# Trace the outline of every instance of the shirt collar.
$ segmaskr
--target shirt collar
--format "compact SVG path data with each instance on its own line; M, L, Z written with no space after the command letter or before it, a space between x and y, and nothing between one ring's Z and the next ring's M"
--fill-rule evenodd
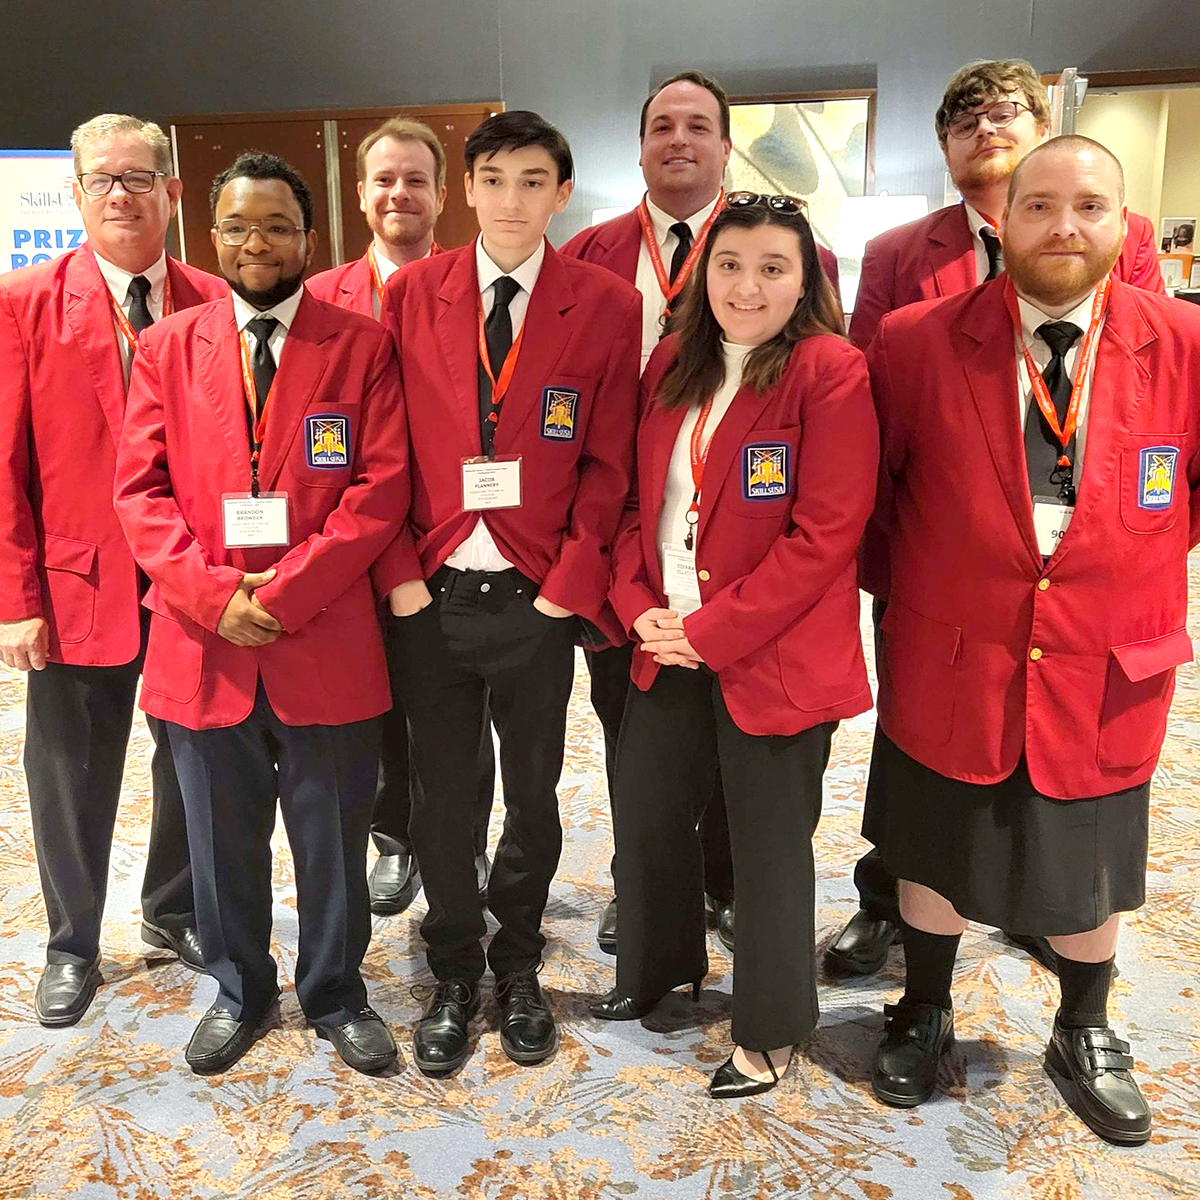
M979 237L981 229L985 227L995 228L990 221L964 200L964 208L969 228L973 238Z
M374 256L381 282L385 283L400 267L385 255L381 254L376 248ZM421 258L429 258L432 254L432 244L429 250Z
M664 243L672 225L676 223L676 219L661 209L651 201L647 192L646 199L647 209L650 215L656 238L660 246ZM691 230L694 240L702 227L715 208L720 195L719 191L710 203L684 220Z
M544 236L534 253L519 266L508 273L527 295L531 295L540 273L545 255L546 242ZM506 273L494 263L485 250L480 235L475 243L477 274L481 294L499 278Z
M135 276L134 272L127 271L104 259L93 248L93 254L105 282L114 298L122 306L127 302L130 282ZM165 250L158 260L142 273L150 283L149 302L157 305L161 303L167 275Z
M239 332L243 331L251 320L258 317L275 317L287 332L294 321L303 295L303 285L290 296L266 311L258 310L234 291L232 298L236 326Z
M1097 289L1093 289L1074 309L1060 317L1051 317L1031 302L1018 295L1018 306L1021 316L1022 332L1027 345L1032 345L1037 329L1043 324L1049 321L1069 321L1086 332L1090 323L1092 306L1094 302Z

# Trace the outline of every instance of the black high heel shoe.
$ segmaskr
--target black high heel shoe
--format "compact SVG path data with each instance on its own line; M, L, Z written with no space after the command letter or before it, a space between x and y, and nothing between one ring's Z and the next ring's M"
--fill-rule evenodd
M714 1073L707 1089L710 1097L721 1099L732 1099L761 1094L773 1089L790 1067L795 1051L794 1046L789 1052L788 1058L782 1070L777 1073L769 1053L761 1052L773 1079L769 1081L761 1081L745 1075L734 1065L733 1054Z
M664 999L665 995L649 1001L639 1001L632 997L621 996L615 988L589 1005L589 1012L595 1017L606 1020L637 1020L649 1014ZM694 1002L699 1000L703 977L691 982L691 997Z

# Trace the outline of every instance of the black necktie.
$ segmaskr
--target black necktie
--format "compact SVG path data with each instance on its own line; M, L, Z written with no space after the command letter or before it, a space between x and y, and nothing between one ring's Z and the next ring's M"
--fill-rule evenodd
M669 278L670 283L674 283L690 251L693 240L691 229L685 222L676 222L670 226L670 232L677 236L678 242L673 254L670 267Z
M983 225L979 231L979 235L982 240L988 259L988 271L984 281L995 279L1004 269L1002 245L997 231L989 225Z
M484 325L485 340L492 377L498 381L513 340L513 329L509 305L521 287L511 276L502 275L493 283L494 303ZM489 457L493 454L495 434L500 406L492 404L492 383L481 362L478 371L482 452Z
M130 305L128 315L129 323L135 333L139 334L154 323L149 309L148 300L151 287L149 280L143 274L132 278L129 284L127 296Z
M269 340L280 322L274 317L257 317L248 322L247 328L254 336L256 341L251 354L251 369L257 396L257 414L260 418L266 406L269 391L276 371L276 364L269 345Z
M1027 465L1032 496L1044 498L1063 499L1074 504L1074 487L1072 483L1072 469L1060 467L1058 461L1065 451L1043 415L1035 397L1031 399L1024 432ZM1055 407L1060 429L1064 427L1072 391L1072 380L1066 368L1065 356L1084 331L1071 322L1045 322L1035 332L1051 350L1052 356L1042 376ZM1068 459L1074 460L1075 438L1073 433L1065 452Z

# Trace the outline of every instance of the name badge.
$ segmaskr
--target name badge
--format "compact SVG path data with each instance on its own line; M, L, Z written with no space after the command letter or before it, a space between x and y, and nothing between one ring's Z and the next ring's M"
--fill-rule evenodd
M258 497L240 493L222 495L224 544L227 549L290 545L287 493L261 493Z
M521 456L508 456L496 459L472 458L462 460L462 487L464 511L478 511L519 507L522 503Z
M1033 503L1034 526L1040 553L1045 557L1051 556L1059 545L1072 519L1074 507L1043 499L1035 499Z
M669 597L693 601L699 606L701 598L696 572L694 552L679 545L662 544L663 579L665 591Z

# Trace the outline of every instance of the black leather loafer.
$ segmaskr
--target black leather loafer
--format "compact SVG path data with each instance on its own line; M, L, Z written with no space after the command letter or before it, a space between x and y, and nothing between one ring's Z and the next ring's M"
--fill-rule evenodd
M491 861L486 853L482 853L475 856L475 868L478 892L481 902L486 902L491 870Z
M185 1060L195 1074L216 1074L225 1072L239 1060L254 1043L264 1022L274 1007L274 1000L264 1011L240 1020L221 1004L213 1004L200 1020L185 1050Z
M600 949L605 953L612 955L617 954L617 902L614 897L606 906L602 913L597 930L597 942Z
M103 980L99 970L99 956L90 965L68 964L46 964L35 990L34 1009L38 1022L45 1027L60 1027L73 1025L79 1021L89 1008L98 987Z
M412 903L420 884L419 872L415 858L407 849L395 854L380 854L371 871L368 881L370 908L375 915L394 915L404 912Z
M885 1034L876 1052L873 1069L872 1085L876 1096L885 1103L897 1107L915 1107L929 1098L935 1089L938 1065L942 1056L954 1041L953 1013L934 1004L902 1002L885 1006Z
M424 1015L415 1027L413 1042L413 1060L423 1073L433 1076L448 1074L462 1064L469 1055L469 1023L480 1007L480 991L477 981L448 980L437 983L430 998Z
M313 1023L318 1038L330 1041L341 1058L352 1068L363 1073L374 1073L390 1067L398 1059L398 1050L392 1035L386 1024L371 1008L366 1007L350 1020L339 1024Z
M553 1053L558 1043L558 1031L553 1015L541 991L535 968L504 976L496 981L496 996L500 1011L499 1039L508 1058L522 1065L532 1065L542 1062Z
M640 1019L653 1011L669 992L659 997L645 1001L640 1001L635 998L622 995L615 988L589 1005L589 1012L598 1019L619 1021ZM693 1002L699 999L703 977L690 983Z
M203 974L207 973L197 931L191 927L176 929L169 929L153 925L143 920L141 928L141 938L144 943L157 948L170 950L177 956L181 963L192 970Z
M1130 1045L1116 1036L1110 1027L1063 1028L1056 1018L1046 1052L1045 1065L1048 1073L1069 1106L1091 1130L1106 1140L1119 1144L1140 1145L1150 1137L1152 1123L1150 1110L1130 1072L1135 1062L1129 1054Z
M824 957L825 969L832 974L850 974L864 976L875 974L885 965L890 947L901 936L897 925L889 920L872 917L867 911L859 909L832 943L827 947Z

